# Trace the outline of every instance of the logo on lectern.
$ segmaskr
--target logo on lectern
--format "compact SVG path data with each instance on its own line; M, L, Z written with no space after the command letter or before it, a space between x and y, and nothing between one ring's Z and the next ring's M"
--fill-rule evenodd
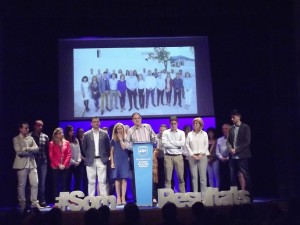
M141 156L146 156L148 153L148 148L145 146L140 146L138 149L138 155Z

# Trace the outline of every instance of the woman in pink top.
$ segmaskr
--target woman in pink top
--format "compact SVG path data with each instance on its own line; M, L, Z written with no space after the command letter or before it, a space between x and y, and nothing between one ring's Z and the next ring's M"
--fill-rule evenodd
M67 183L68 171L69 166L70 168L71 152L70 145L69 141L65 140L63 134L63 129L61 128L56 128L53 133L52 137L52 141L49 144L49 153L50 165L52 170L53 184L53 192L55 196L54 197L58 196L59 195L59 191L68 191Z

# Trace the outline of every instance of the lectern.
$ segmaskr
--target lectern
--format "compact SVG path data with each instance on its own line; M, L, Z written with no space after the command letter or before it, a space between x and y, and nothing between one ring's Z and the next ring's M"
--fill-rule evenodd
M153 181L152 175L153 159L153 143L151 142L133 142L133 154L134 166L135 180L136 198L136 202L138 206L152 206L152 199L153 195L152 191Z

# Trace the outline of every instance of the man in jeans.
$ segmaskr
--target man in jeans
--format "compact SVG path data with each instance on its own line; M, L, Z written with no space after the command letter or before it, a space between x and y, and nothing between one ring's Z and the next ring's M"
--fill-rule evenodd
M49 139L47 135L43 133L42 134L43 125L43 121L41 120L36 120L34 124L34 131L30 133L30 136L32 136L39 148L39 152L35 155L35 159L37 164L38 179L39 183L38 188L38 199L40 203L40 206L45 207L47 206L45 198L45 184L47 172L48 155L49 149Z

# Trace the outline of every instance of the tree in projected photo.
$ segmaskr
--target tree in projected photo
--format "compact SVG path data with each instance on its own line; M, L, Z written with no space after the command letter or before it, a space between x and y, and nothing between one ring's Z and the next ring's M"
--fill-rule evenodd
M166 49L166 47L154 47L154 52L152 52L148 53L148 59L151 59L155 61L156 59L159 63L163 63L166 71L167 71L168 62L170 61L170 51L169 53Z

